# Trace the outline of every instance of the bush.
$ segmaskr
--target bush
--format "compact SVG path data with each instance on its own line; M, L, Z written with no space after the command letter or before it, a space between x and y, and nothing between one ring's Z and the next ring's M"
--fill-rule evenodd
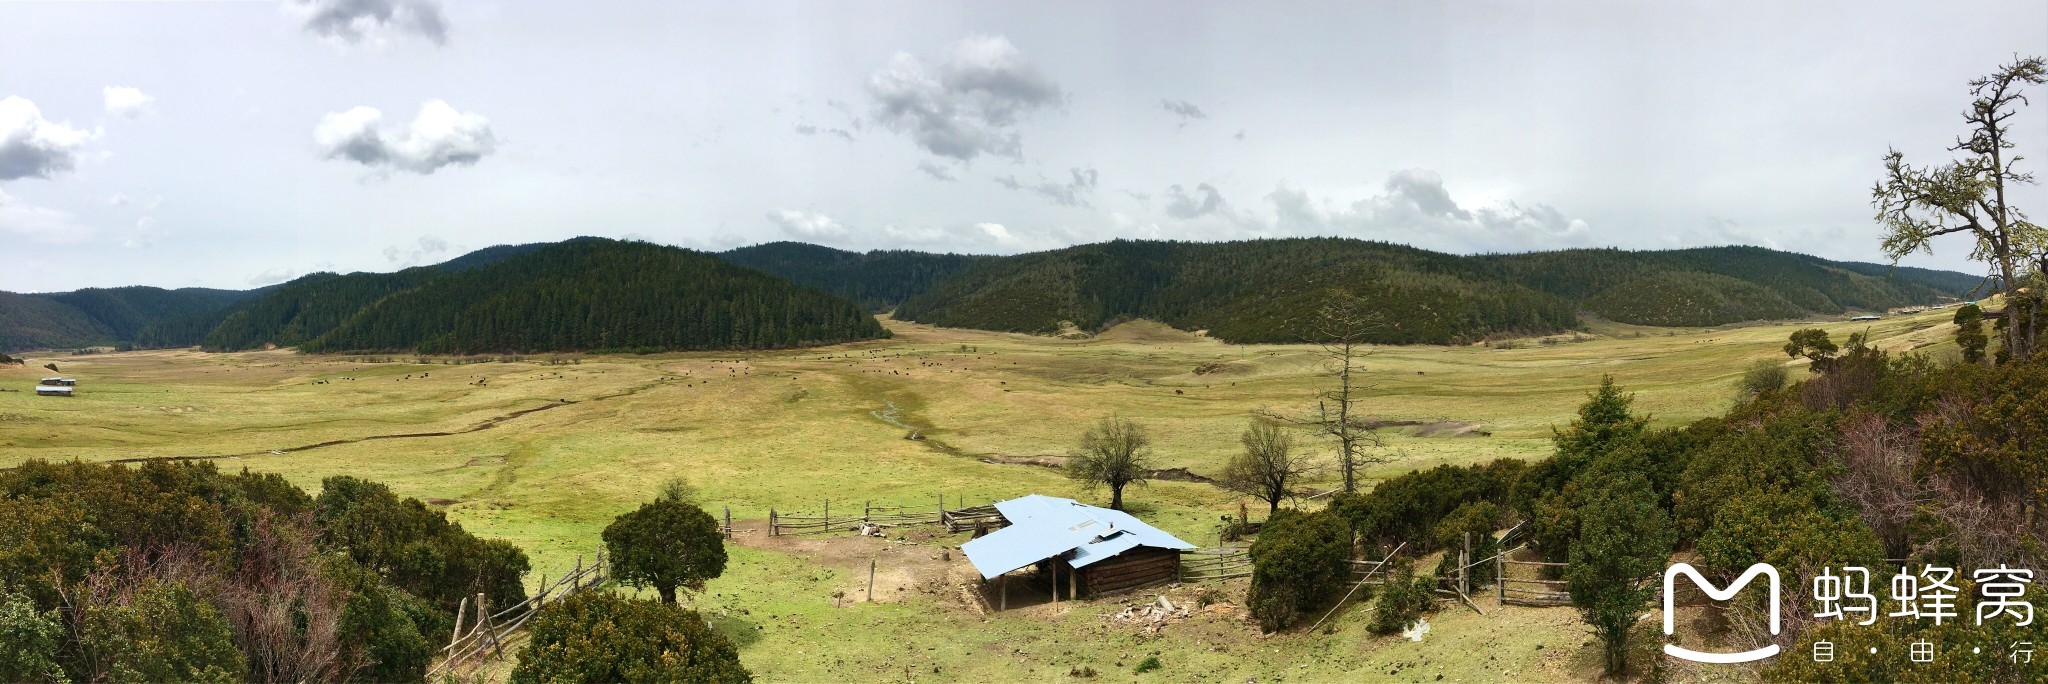
M1371 633L1385 635L1401 632L1435 607L1434 589L1439 583L1435 576L1414 576L1411 568L1404 566L1389 576L1379 593L1374 605L1368 628Z
M1140 674L1160 669L1162 666L1160 661L1156 655L1151 655L1142 660L1135 668L1134 672Z
M1489 501L1466 503L1441 521L1434 530L1434 539L1445 552L1436 573L1440 577L1451 578L1456 576L1460 555L1464 549L1464 538L1469 534L1472 540L1471 557L1464 562L1468 563L1493 556L1499 545L1493 534L1499 527L1500 507ZM1470 583L1475 587L1488 585L1494 580L1495 566L1491 563L1479 563L1470 567Z
M664 603L675 604L677 586L700 589L705 582L722 574L727 562L727 556L716 520L696 505L665 497L615 519L602 533L615 579L630 586L655 588Z
M1783 389L1789 383L1789 376L1783 364L1771 359L1759 359L1752 362L1745 371L1738 387L1738 401L1747 402L1765 394Z
M607 591L592 591L546 607L533 619L530 639L509 679L514 684L535 684L541 682L665 682L736 683L751 682L751 675L740 661L735 647L725 636L713 630L697 612L666 604L629 598Z
M58 663L59 645L65 633L57 611L40 612L27 596L0 589L0 682L62 681L66 677Z
M1304 614L1334 597L1349 579L1350 533L1343 520L1328 510L1306 513L1282 509L1267 521L1249 552L1254 567L1247 603L1253 616L1267 632L1283 629L1299 621Z
M316 520L325 533L324 543L344 549L354 561L380 573L388 582L453 613L466 597L483 592L492 606L507 607L526 599L522 578L531 566L524 552L505 541L480 539L415 498L400 499L385 485L348 476L334 476L322 480L322 491L313 504Z
M246 671L247 659L237 647L231 627L220 613L185 586L149 578L125 595L87 605L79 621L81 647L92 670L86 678L130 682L241 682Z

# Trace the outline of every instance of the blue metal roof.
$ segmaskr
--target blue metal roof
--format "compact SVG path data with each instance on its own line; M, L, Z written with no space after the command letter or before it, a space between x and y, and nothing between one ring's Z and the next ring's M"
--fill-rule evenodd
M1069 564L1078 569L1141 546L1171 549L1191 549L1195 546L1157 529L1124 512L1081 504L1073 500L1034 494L994 504L1010 525L962 545L961 549L986 580L1073 550Z

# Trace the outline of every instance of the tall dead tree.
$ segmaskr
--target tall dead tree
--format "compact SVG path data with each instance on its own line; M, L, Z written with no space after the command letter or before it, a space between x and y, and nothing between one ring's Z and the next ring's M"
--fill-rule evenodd
M2009 122L2028 101L2022 91L2025 86L2048 83L2048 64L2038 57L2019 59L1969 83L1975 99L1964 115L1971 132L1947 149L1961 157L1937 166L1914 167L1905 163L1902 152L1889 149L1884 162L1886 176L1873 187L1873 205L1886 231L1881 247L1895 261L1916 251L1932 253L1931 239L1950 234L1970 234L1976 241L1970 258L1987 263L2006 297L2006 324L2001 339L2010 358L2025 358L2032 350L2039 292L2023 293L2023 276L2043 276L2023 272L2048 254L2048 233L2008 203L2008 185L2033 184L2033 176L2015 168L2022 157L2006 152L2017 145L2009 138Z
M1312 428L1337 442L1336 466L1341 474L1344 492L1355 492L1359 467L1391 461L1387 457L1367 452L1385 445L1375 427L1360 408L1363 398L1377 386L1360 380L1365 371L1363 360L1373 354L1369 341L1384 328L1383 319L1355 294L1339 288L1331 288L1325 292L1317 310L1301 324L1308 341L1319 346L1325 373L1332 387L1317 394L1317 404L1306 417L1289 416L1267 409L1260 409L1257 414L1269 419Z

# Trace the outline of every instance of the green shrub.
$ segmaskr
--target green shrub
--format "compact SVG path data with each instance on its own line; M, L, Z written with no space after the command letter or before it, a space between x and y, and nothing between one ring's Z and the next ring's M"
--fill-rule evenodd
M1142 660L1135 668L1134 672L1140 674L1160 669L1162 666L1160 661L1156 655L1151 655Z
M712 684L751 682L751 675L739 660L737 649L725 636L712 629L697 612L662 603L632 599L607 591L592 591L546 607L533 619L530 639L509 679L514 684L536 684L542 682L691 682Z
M1434 538L1438 546L1446 550L1435 574L1441 577L1451 578L1456 576L1465 539L1468 534L1472 540L1471 555L1465 562L1469 563L1493 556L1499 545L1493 534L1499 527L1500 507L1489 501L1478 501L1465 504L1439 522L1434 531ZM1486 586L1494 580L1495 568L1492 563L1479 563L1470 567L1470 582L1473 587Z
M57 611L39 612L33 601L24 595L0 589L0 682L63 681L67 678L58 663L59 646L65 634L62 623Z
M352 560L378 572L392 584L453 613L465 598L483 592L492 606L506 607L526 599L522 578L531 565L523 551L505 541L480 539L415 498L399 499L386 485L348 476L333 476L322 480L322 493L314 500L315 519L325 534L324 543L344 549Z
M1759 359L1752 362L1746 369L1738 386L1738 400L1745 402L1765 394L1783 389L1789 383L1789 377L1784 364L1773 359Z
M1328 510L1306 513L1282 509L1269 519L1249 551L1253 564L1253 572L1247 603L1253 616L1267 632L1283 629L1297 622L1307 612L1333 598L1336 592L1341 591L1349 577L1350 533L1343 520Z
M1646 477L1638 473L1600 473L1589 479L1579 535L1571 544L1565 577L1572 601L1604 646L1605 669L1611 675L1626 671L1630 630L1659 588L1642 580L1663 572L1674 540L1667 513L1659 505Z
M1372 633L1384 635L1398 633L1435 608L1435 599L1433 591L1439 583L1436 577L1427 575L1414 576L1411 569L1404 565L1389 576L1375 600L1368 628Z
M238 648L228 620L188 588L175 582L147 579L127 595L87 606L80 619L79 640L93 671L90 678L127 682L242 682L248 661Z

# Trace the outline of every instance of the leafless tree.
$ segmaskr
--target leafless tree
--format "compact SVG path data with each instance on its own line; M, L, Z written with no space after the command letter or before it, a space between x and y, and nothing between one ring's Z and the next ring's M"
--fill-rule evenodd
M1276 421L1312 427L1338 443L1336 462L1346 492L1356 492L1358 470L1363 466L1388 462L1391 458L1368 451L1385 445L1370 419L1360 408L1363 398L1377 386L1365 383L1359 378L1365 371L1364 360L1373 354L1369 341L1384 327L1383 319L1355 294L1337 287L1326 291L1316 312L1305 323L1308 340L1319 346L1325 372L1333 386L1317 395L1317 405L1307 417L1292 417L1267 409L1260 409L1259 415Z
M1128 485L1145 481L1151 470L1151 439L1143 427L1127 418L1106 416L1083 434L1079 451L1073 455L1067 467L1068 476L1091 487L1107 486L1112 495L1111 509L1122 510L1123 492Z
M2016 145L2008 136L2009 122L2028 101L2021 91L2026 86L2048 83L2048 64L2038 57L2028 57L2003 66L1991 75L1969 82L1975 99L1963 116L1972 129L1948 149L1962 157L1938 166L1914 167L1906 164L1901 152L1889 149L1884 161L1885 177L1872 188L1876 218L1887 229L1881 246L1894 261L1916 251L1932 252L1932 238L1961 232L1976 238L1971 258L1988 264L1999 279L2009 309L2016 305L2029 307L2025 313L2032 314L2033 300L2018 296L2029 259L2048 252L2048 232L2008 203L2008 185L2033 184L2033 175L2015 169L2022 157L2006 153ZM2003 341L2012 358L2026 358L2034 336L2013 324L2004 328ZM2020 311L2007 311L2008 319Z
M1276 511L1281 501L1293 495L1296 487L1320 474L1322 470L1321 463L1312 457L1294 454L1292 436L1284 427L1269 420L1253 418L1240 439L1245 450L1231 459L1223 471L1221 481L1223 486L1233 491L1257 498L1269 504L1269 513Z

